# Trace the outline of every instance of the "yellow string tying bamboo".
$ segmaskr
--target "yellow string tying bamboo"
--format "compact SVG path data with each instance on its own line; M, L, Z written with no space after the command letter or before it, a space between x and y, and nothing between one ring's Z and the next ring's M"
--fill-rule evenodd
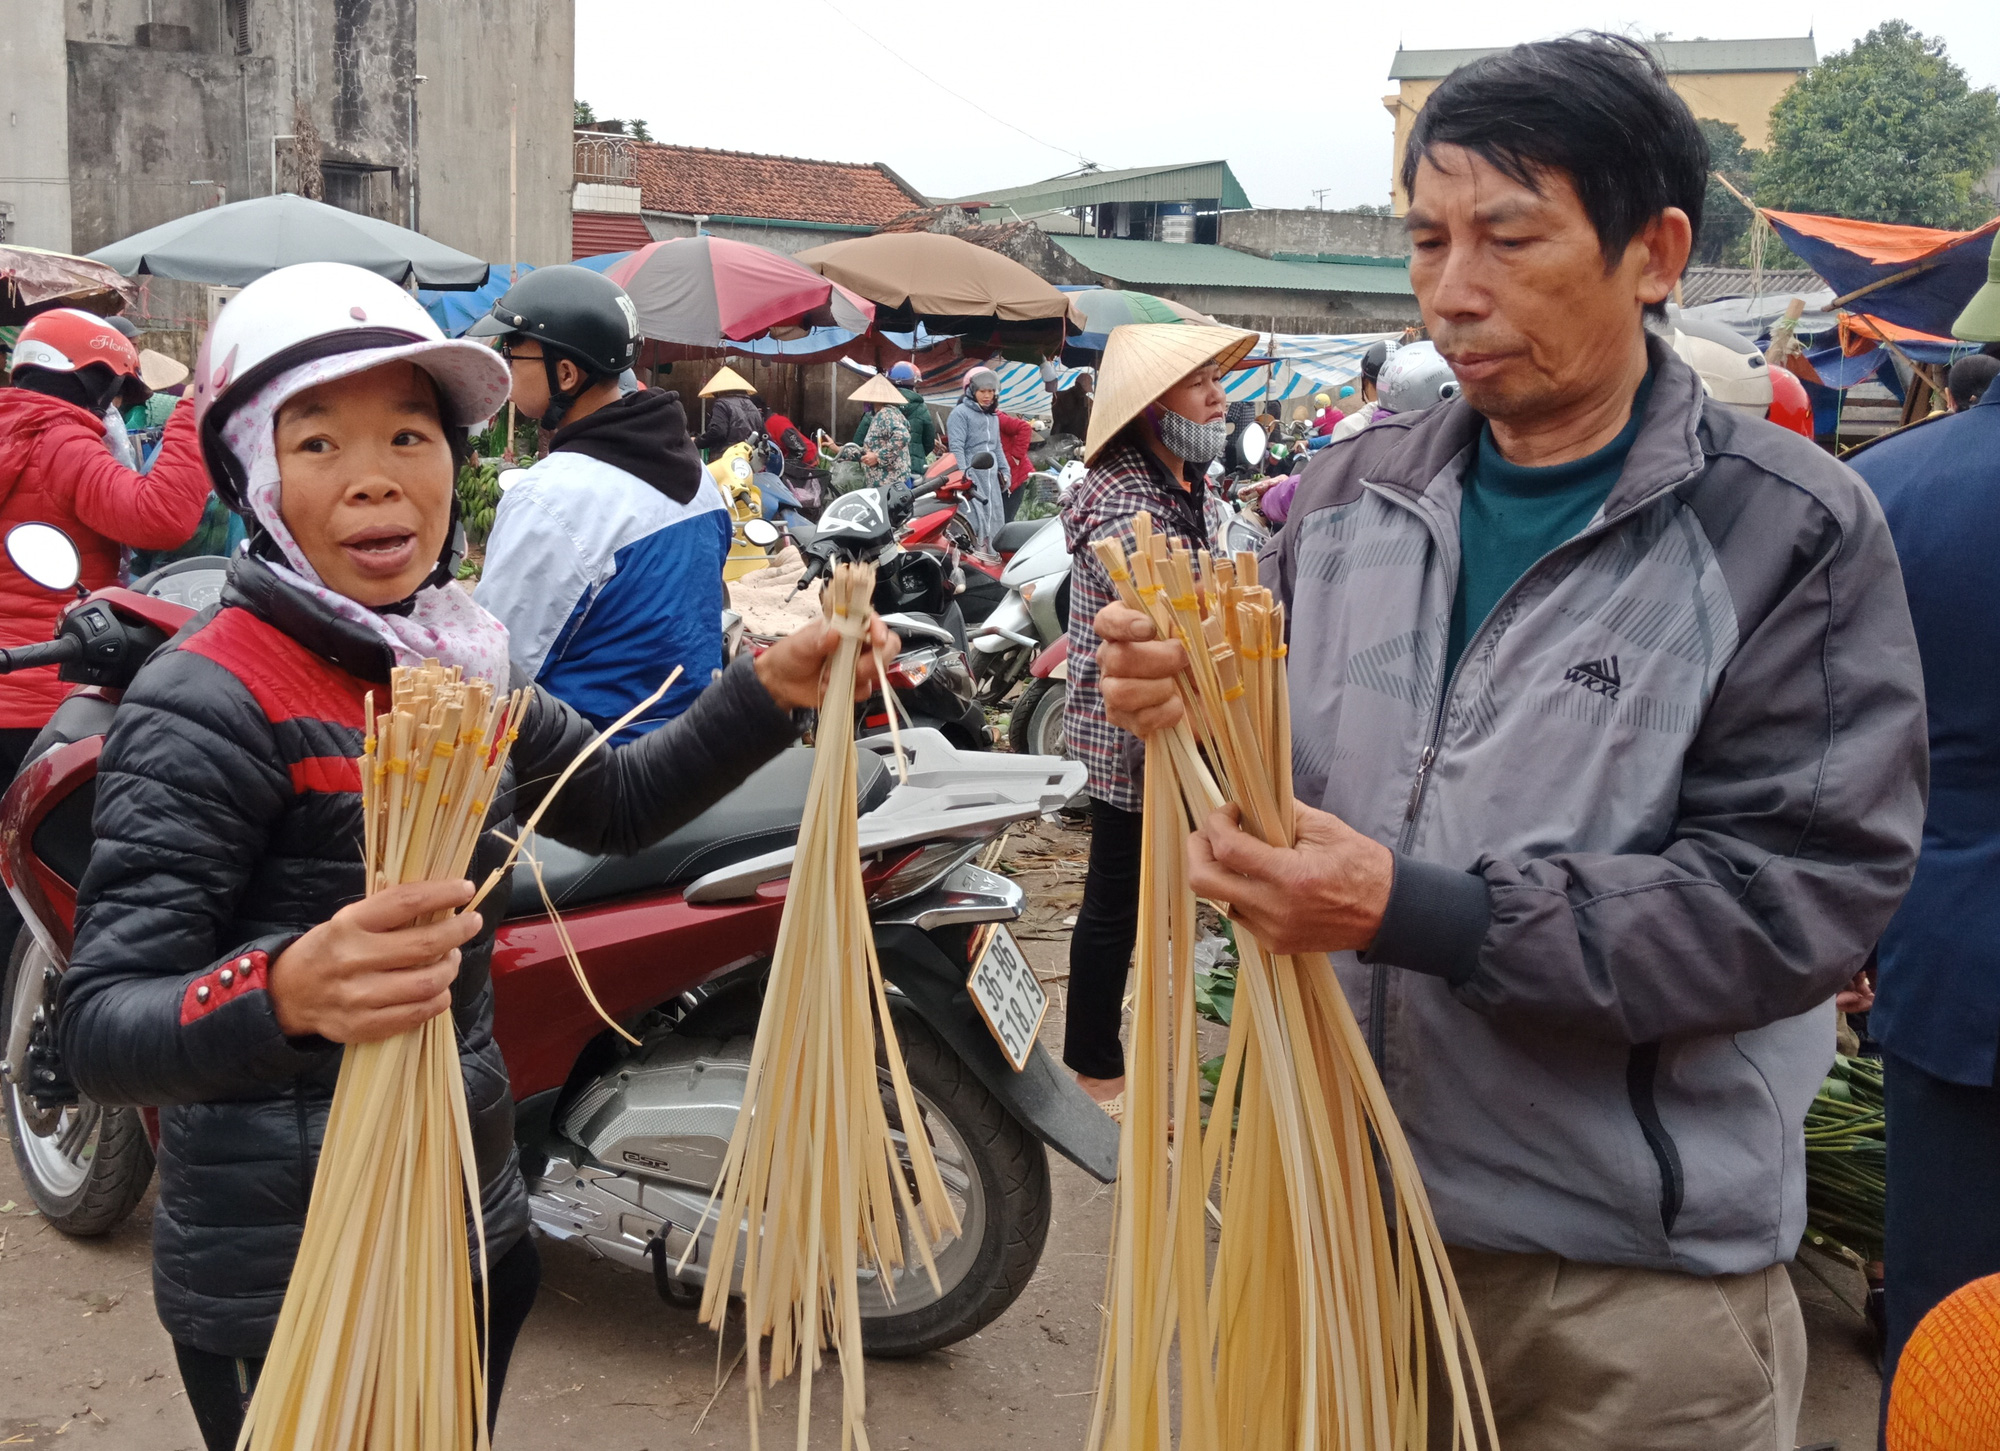
M453 1018L443 1012L409 1033L348 1048L343 1058L323 1140L303 1237L266 1362L237 1445L247 1451L485 1451L486 1374L473 1298L472 1235L476 1235L483 1289L485 1248L475 1159ZM528 695L497 695L489 684L428 663L392 672L390 711L378 717L369 693L361 770L367 893L403 883L464 878Z
M1168 1360L1178 1338L1180 1445L1202 1451L1421 1451L1427 1444L1432 1379L1447 1387L1452 1446L1496 1446L1497 1438L1477 1352L1417 1168L1358 1027L1325 955L1273 955L1240 930L1236 1004L1209 1125L1196 1141L1200 1089L1192 996L1193 899L1182 850L1189 827L1226 802L1239 806L1245 830L1281 847L1293 841L1291 749L1282 610L1258 583L1255 555L1212 561L1158 535L1140 515L1131 557L1111 541L1092 545L1124 603L1149 615L1161 637L1182 642L1189 662L1177 681L1187 714L1148 742L1134 1026L1106 1328L1090 1445L1116 1451L1153 1451L1171 1444ZM1210 1183L1220 1185L1220 1237L1212 1274L1206 1271L1202 1221Z
M807 1446L813 1373L829 1344L839 1356L843 1385L842 1446L868 1447L857 1274L865 1264L888 1292L905 1261L905 1229L934 1287L938 1284L932 1249L957 1228L899 1049L870 928L858 847L857 770L850 700L869 631L873 567L838 565L823 594L823 608L840 641L829 666L808 797L746 1086L714 1200L717 1227L700 1314L721 1332L738 1253L747 1323L752 1447L759 1446L763 1337L769 1336L770 1384L802 1366L796 1444ZM878 1041L905 1137L892 1138L877 1072Z

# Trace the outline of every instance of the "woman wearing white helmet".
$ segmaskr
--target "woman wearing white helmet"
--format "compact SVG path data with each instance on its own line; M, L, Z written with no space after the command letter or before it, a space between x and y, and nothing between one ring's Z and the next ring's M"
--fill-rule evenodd
M508 686L506 631L451 580L455 469L468 433L508 396L508 367L479 343L446 340L411 297L372 273L334 264L306 264L267 275L230 302L206 342L193 379L203 450L219 491L250 523L249 552L235 560L220 604L144 666L128 691L104 748L96 795L96 844L81 892L58 1032L64 1062L80 1090L102 1103L161 1107L154 1294L208 1447L231 1448L272 1333L296 1251L343 1044L389 1038L449 1009L461 1048L489 1252L491 1411L540 1276L512 1134L511 1092L492 1033L491 938L506 902L413 927L470 900L469 882L400 886L362 900L358 766L366 692L385 697L390 667L431 658ZM634 852L693 817L793 739L792 708L813 704L832 633L816 625L729 669L682 716L632 745L593 757L552 805L539 830L588 852ZM498 861L511 813L529 808L594 732L574 710L536 689L473 869L481 877Z

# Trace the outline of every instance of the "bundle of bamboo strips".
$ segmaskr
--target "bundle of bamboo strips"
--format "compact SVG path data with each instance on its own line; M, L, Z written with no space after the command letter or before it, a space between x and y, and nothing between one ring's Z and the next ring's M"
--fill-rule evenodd
M443 1012L413 1031L346 1050L328 1118L301 1245L266 1362L237 1445L244 1451L481 1451L488 1446L486 1375L474 1305L468 1215L484 1271L485 1249L477 1173L453 1018ZM361 768L367 893L372 895L396 884L464 879L528 694L496 695L490 684L429 663L392 672L390 710L377 717L371 691Z
M898 1046L870 927L858 847L857 770L850 700L870 629L873 566L838 564L822 596L827 618L841 638L830 664L798 847L740 1110L715 1196L717 1226L701 1308L702 1320L722 1331L738 1252L749 1344L752 1446L759 1445L763 1337L770 1336L770 1383L802 1366L796 1444L807 1446L813 1374L829 1344L838 1352L843 1383L842 1446L868 1447L857 1276L864 1262L887 1291L906 1262L906 1234L936 1287L933 1246L958 1230ZM892 1137L877 1071L878 1043L890 1078L902 1138Z
M1293 822L1283 611L1258 584L1255 555L1216 560L1157 534L1141 514L1132 556L1108 541L1092 545L1126 604L1148 614L1160 636L1186 646L1182 720L1148 741L1140 927L1134 987L1135 1013L1108 1312L1091 1446L1136 1451L1171 1445L1168 1363L1178 1331L1181 1445L1208 1451L1422 1451L1427 1442L1432 1381L1448 1389L1452 1445L1492 1447L1498 1442L1477 1352L1418 1171L1354 1018L1325 955L1274 955L1240 931L1236 1005L1210 1122L1197 1141L1199 1086L1192 997L1193 898L1181 849L1190 826L1227 802L1239 807L1244 828L1275 846L1291 845ZM1202 1220L1210 1184L1220 1184L1220 1238L1212 1274L1206 1272Z

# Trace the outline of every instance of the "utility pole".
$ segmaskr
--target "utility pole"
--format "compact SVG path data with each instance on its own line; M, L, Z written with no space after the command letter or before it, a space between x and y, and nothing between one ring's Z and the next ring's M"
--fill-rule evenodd
M518 281L517 213L518 191L518 135L517 131L518 81L513 89L514 99L510 101L509 154L509 289ZM507 437L503 456L510 465L515 461L515 433L516 407L509 399Z
M1311 190L1314 197L1314 209L1324 210L1324 200L1333 188L1327 188L1318 188Z

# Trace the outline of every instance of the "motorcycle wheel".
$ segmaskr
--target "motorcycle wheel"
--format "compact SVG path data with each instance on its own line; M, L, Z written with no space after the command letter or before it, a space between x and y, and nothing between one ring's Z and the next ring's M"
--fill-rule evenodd
M1051 1189L1046 1151L915 1012L896 1011L895 1026L908 1070L963 1231L935 1253L943 1295L934 1292L906 1232L906 1264L892 1305L863 1276L861 1325L864 1351L875 1358L907 1358L946 1346L971 1336L1008 1309L1027 1286L1042 1256L1051 1215Z
M1064 680L1043 678L1032 680L1017 701L1009 718L1008 735L1010 749L1017 754L1047 755L1061 757L1066 755L1064 724L1067 688Z
M14 1161L37 1211L60 1231L77 1238L103 1235L125 1219L143 1196L154 1170L154 1159L139 1112L128 1108L106 1108L80 1096L76 1104L53 1111L41 1110L10 1080L3 1088ZM13 1026L17 1005L32 1015L36 1004L24 997L31 983L40 997L38 980L48 966L47 955L25 927L18 935L7 969L4 993L0 993L0 1024Z

